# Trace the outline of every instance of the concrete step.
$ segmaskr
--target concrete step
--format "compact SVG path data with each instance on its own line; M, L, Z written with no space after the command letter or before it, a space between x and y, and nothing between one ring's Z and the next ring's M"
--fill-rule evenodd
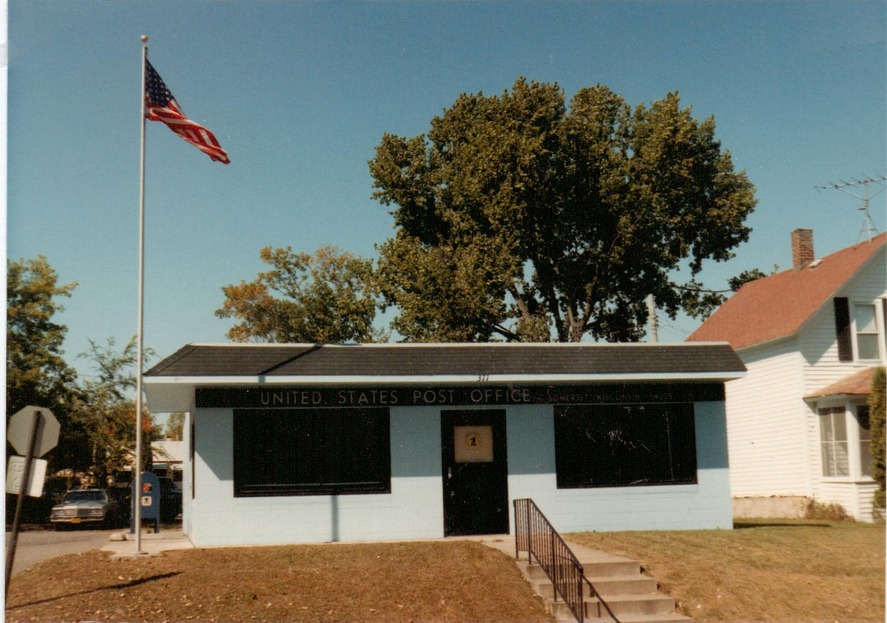
M640 562L624 558L613 558L582 563L585 576L591 578L620 577L641 575ZM525 576L532 579L548 577L543 568L537 564L522 560L515 562L525 572Z
M657 592L657 584L655 579L651 577L636 573L637 574L606 576L586 576L598 593L606 599L610 595L648 594Z
M619 615L619 623L693 623L693 619L679 614L668 614L666 615ZM608 616L604 617L587 617L584 619L585 623L615 623L611 617ZM570 618L559 619L557 620L566 622L567 620L576 621L571 615Z
M651 594L647 595L618 595L605 598L607 604L613 613L620 618L624 615L669 615L675 612L674 600L667 596L658 594ZM585 616L590 617L604 617L608 615L608 611L602 606L597 598L585 598ZM559 599L552 602L552 612L557 614L570 612L566 603Z
M657 593L651 593L642 595L612 595L603 597L612 612L618 615L627 614L670 614L675 612L675 602L671 597ZM589 616L606 614L606 610L600 605L597 599L589 599L595 604L596 612L586 609Z
M658 586L654 578L643 575L638 561L593 550L579 546L575 552L582 564L586 576L621 623L693 623L693 619L676 613L674 600L670 597L657 592ZM554 599L554 589L544 570L537 564L522 559L515 562L536 593L542 597L548 611L561 623L576 620L561 598ZM585 621L592 623L613 623L613 619L597 599L590 596L586 585Z
M586 578L587 577L623 576L641 574L640 562L624 558L615 558L610 560L581 561Z
M611 578L589 578L600 596L607 600L611 596L649 595L657 593L657 585L655 579L640 574L635 576L615 576ZM554 598L554 588L552 583L546 578L528 580L537 594L546 599ZM589 592L586 586L584 591Z

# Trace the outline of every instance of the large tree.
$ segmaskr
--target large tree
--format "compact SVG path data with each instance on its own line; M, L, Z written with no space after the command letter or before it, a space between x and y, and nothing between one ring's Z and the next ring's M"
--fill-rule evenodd
M755 205L753 187L743 172L735 172L730 155L715 137L715 119L696 120L674 92L650 104L633 106L603 85L580 89L567 108L562 90L555 84L529 83L521 79L499 97L465 93L432 122L428 134L409 138L385 134L370 165L378 201L393 207L396 235L381 245L378 272L381 295L400 311L392 326L407 339L417 341L485 341L490 339L579 341L585 336L612 341L640 340L647 319L646 296L653 294L660 309L673 318L681 308L693 314L704 314L723 299L704 292L696 279L706 260L725 261L751 231L743 222Z
M86 461L86 443L84 433L74 418L72 406L78 401L75 370L65 362L63 344L68 328L57 321L57 315L64 310L58 299L70 297L77 283L59 285L57 273L42 254L35 259L7 261L7 276L6 413L8 417L25 406L32 405L50 409L61 424L59 445L46 456L54 469L82 464Z
M31 260L7 261L7 344L6 359L7 377L6 394L8 415L29 404L51 408L62 408L67 399L68 391L76 377L74 370L64 361L62 347L68 328L54 320L56 315L65 309L57 300L61 297L70 297L77 284L58 285L58 276L43 255Z
M132 393L136 387L135 365L137 361L137 344L135 338L131 339L122 351L118 351L114 339L110 337L104 347L91 340L89 352L80 356L90 359L94 373L83 382L81 399L77 405L75 418L86 434L89 450L89 462L86 468L91 474L95 482L104 487L109 475L128 464L135 445L136 429L136 405ZM142 410L142 455L145 469L151 469L151 442L162 437L147 409ZM146 359L154 354L148 348L144 354Z
M377 304L372 291L372 262L346 253L341 253L334 247L322 247L312 255L294 252L290 247L273 249L268 246L260 251L262 261L272 266L272 270L261 273L252 281L223 287L224 305L215 314L222 318L235 318L240 321L228 331L228 337L237 342L304 342L311 343L362 342L377 341L385 337L373 329Z
M169 414L164 431L166 439L174 441L182 441L183 439L185 417L185 413L181 412L176 412Z

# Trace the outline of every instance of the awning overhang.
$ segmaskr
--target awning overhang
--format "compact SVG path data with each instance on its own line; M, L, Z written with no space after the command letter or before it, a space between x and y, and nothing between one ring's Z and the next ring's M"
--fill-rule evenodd
M837 381L819 390L805 396L804 399L809 402L818 400L823 398L844 396L853 397L859 397L868 396L871 392L874 374L877 368L876 365L868 368L860 370Z

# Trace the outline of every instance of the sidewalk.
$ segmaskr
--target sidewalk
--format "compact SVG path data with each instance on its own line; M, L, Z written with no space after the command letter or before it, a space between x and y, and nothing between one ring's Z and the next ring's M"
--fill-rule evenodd
M187 549L194 549L194 545L180 530L161 530L161 533L142 532L141 548L142 554L157 555L164 551ZM485 535L479 536L447 537L446 540L473 540L500 551L515 560L515 537L507 535ZM128 532L114 533L108 544L102 547L101 550L111 552L114 557L127 557L136 556L136 536ZM628 559L577 544L569 541L570 547L582 563L612 561L623 561ZM526 552L522 552L522 557L526 557Z
M136 547L136 535L128 532L115 533L107 545L102 547L101 551L111 552L113 557L134 557L138 555L158 555L164 551L184 549L193 549L194 545L180 530L162 530L158 533L143 532L141 536L141 554L137 554Z
M581 563L622 562L631 560L625 557L614 555L606 552L581 545L571 541L566 541L567 545ZM515 560L515 537L506 535L495 536L467 537L450 537L454 538L464 538L468 540L476 540L488 546L503 552L511 558ZM527 560L527 552L523 551L519 554L522 560Z

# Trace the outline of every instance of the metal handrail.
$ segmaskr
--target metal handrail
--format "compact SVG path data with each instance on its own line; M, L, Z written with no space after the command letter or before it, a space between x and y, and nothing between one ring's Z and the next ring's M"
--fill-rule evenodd
M585 576L583 566L569 547L535 503L530 499L515 499L514 504L516 559L520 559L520 552L526 551L530 562L534 558L552 582L555 600L560 596L579 623L583 623L585 615L584 596L584 584L588 585L591 597L596 597L615 621L619 623L612 611L589 580Z

